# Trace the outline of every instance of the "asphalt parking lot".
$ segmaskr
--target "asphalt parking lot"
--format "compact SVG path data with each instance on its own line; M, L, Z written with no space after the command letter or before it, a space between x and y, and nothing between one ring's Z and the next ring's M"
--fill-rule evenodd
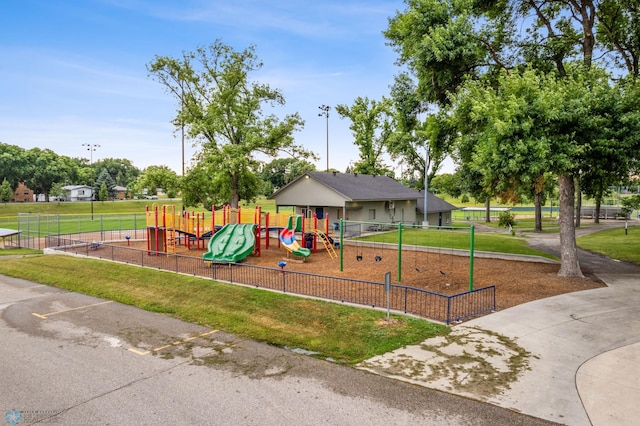
M37 422L53 424L176 424L307 425L324 424L357 425L421 424L506 425L550 423L490 405L376 375L228 334L211 327L191 324L159 314L26 281L0 276L0 336L2 347L0 410L7 423L26 424Z

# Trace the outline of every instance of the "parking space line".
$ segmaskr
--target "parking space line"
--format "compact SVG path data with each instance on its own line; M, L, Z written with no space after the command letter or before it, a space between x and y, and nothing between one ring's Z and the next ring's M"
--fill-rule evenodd
M32 313L32 315L42 319L46 319L50 316L58 314L82 309L101 305L112 303L112 301L105 301L103 302L96 303L94 304L86 305L74 308L67 309L59 311L57 311L45 314Z
M168 348L173 346L177 346L202 337L218 332L218 330L211 330L211 331L187 338L183 340L179 341L159 347L146 351L140 351L134 348L129 348L128 351L138 355L143 356L153 352L157 352Z

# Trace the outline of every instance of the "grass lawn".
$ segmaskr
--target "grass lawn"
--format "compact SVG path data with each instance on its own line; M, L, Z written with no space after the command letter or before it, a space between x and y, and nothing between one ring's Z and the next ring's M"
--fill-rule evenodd
M625 234L624 227L606 230L583 236L577 239L578 246L584 249L603 254L614 259L640 264L640 226L632 226L628 228L628 234Z
M466 228L457 228L453 230L441 229L430 229L424 230L407 228L402 230L402 239L403 245L414 245L470 250L470 231ZM475 232L474 245L474 250L481 251L529 255L534 255L556 260L555 256L528 247L526 239L514 236L484 232ZM398 244L398 231L375 233L358 239L363 241Z
M400 322L391 326L386 326L386 312L348 306L217 282L205 279L96 260L57 255L0 259L0 274L20 278L134 306L150 311L167 314L180 319L282 347L300 348L319 353L319 357L331 357L346 364L352 364L406 345L416 344L430 337L447 334L450 328L412 317L392 316Z
M18 215L18 213L29 213L71 215L91 215L91 202L35 202L33 203L6 203L2 204L2 217L13 217ZM136 200L104 201L106 202L94 201L93 206L94 216L104 214L123 214L144 213L146 205L150 207L154 204L161 206L165 205L170 206L176 206L177 211L182 210L182 201L179 199L160 199L158 200ZM254 208L259 205L266 212L275 212L275 200L268 200L265 198L261 198L252 203L250 202L241 201L240 205L244 208ZM201 207L195 208L189 207L187 211L203 212L208 210Z
M17 218L19 213L26 213L46 215L51 215L46 222L39 223L40 229L43 234L59 233L64 234L116 229L141 229L145 227L145 213L147 205L151 208L155 203L159 206L175 206L177 213L182 209L182 201L178 199L161 199L157 200L133 200L94 202L93 211L93 220L91 220L91 202L67 202L7 203L3 204L0 219L0 228L17 229L19 224ZM252 209L259 205L263 212L276 212L275 201L261 198L253 202L240 202L241 208ZM210 217L210 213L203 208L188 208L188 212L205 213ZM36 230L38 225L33 226L29 229ZM286 208L281 211L286 212Z
M8 248L6 249L0 249L0 256L31 255L38 254L42 254L42 250L36 250L24 248Z

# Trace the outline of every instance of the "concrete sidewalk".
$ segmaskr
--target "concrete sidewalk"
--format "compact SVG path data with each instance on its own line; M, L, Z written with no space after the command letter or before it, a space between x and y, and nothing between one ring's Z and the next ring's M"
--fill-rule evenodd
M637 366L640 359L640 285L637 275L602 275L609 287L558 296L521 305L456 326L447 338L430 339L419 345L403 348L363 362L357 367L382 375L480 400L536 417L570 425L636 425L640 416L640 371Z
M580 250L581 264L594 271L609 287L567 294L523 304L455 326L450 336L433 339L367 360L357 367L379 374L487 402L539 418L570 425L636 425L640 416L640 280L640 268ZM536 243L553 245L548 235Z
M488 398L489 402L541 418L573 425L637 424L640 414L640 397L633 398L628 391L640 394L640 371L633 362L624 361L624 356L632 355L632 359L640 356L640 314L640 283L637 275L600 275L609 287L559 296L526 304L469 322L465 326L486 329L514 339L531 354L530 366L509 389L498 395ZM614 392L609 389L619 387ZM620 397L626 391L625 398ZM617 383L626 385L618 387Z

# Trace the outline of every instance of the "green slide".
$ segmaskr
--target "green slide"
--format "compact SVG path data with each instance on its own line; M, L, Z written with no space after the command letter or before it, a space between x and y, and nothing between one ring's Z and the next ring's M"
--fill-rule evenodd
M255 236L254 231L257 225L255 224L227 224L213 235L209 242L208 247L209 251L203 255L203 260L224 263L237 262L242 260L253 252L255 244Z

